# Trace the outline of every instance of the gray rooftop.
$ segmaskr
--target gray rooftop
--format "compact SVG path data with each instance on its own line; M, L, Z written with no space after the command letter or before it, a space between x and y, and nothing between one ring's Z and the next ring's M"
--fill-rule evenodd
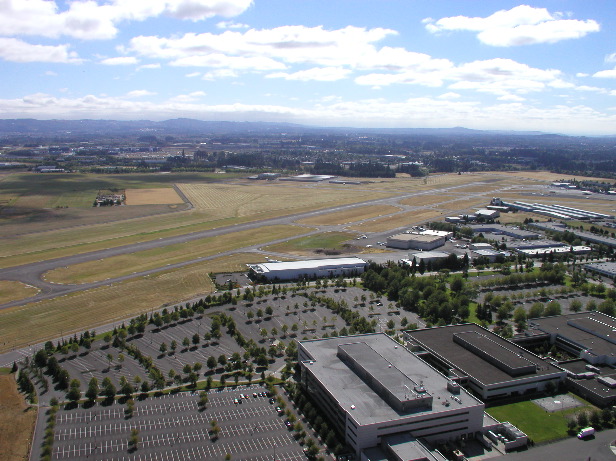
M608 355L613 356L616 352L616 319L607 315L597 312L583 312L529 320L529 328L540 330L548 333L557 334L572 341L595 355Z
M459 400L452 399L452 394L447 388L448 379L385 334L379 333L314 340L300 341L300 347L313 359L304 363L306 367L339 404L343 408L361 425L370 424L399 419L412 414L427 414L445 411L447 402L449 410L480 405L483 404L462 389L456 396Z
M486 385L511 381L515 379L531 376L539 376L562 372L557 367L520 347L477 325L465 324L431 328L406 332L407 336L422 347L449 363L454 367L475 380Z

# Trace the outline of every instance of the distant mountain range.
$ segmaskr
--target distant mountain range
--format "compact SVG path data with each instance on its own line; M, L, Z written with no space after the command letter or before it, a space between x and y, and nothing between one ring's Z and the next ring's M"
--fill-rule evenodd
M300 134L304 133L369 134L455 136L459 137L488 135L493 136L536 136L561 137L561 135L549 134L536 131L531 132L492 130L474 130L461 127L447 128L362 128L340 127L318 127L288 123L248 122L206 121L183 118L155 122L147 120L126 121L108 120L47 120L25 119L0 119L0 135L27 135L31 136L68 135L117 135L121 134L184 135L215 135L251 133L270 134Z

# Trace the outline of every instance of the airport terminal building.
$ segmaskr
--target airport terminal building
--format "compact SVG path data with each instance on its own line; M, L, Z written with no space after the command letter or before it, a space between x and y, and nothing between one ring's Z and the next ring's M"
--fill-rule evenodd
M432 443L475 437L483 430L484 404L385 334L366 334L344 337L299 341L298 350L302 385L315 402L329 415L332 422L345 437L345 441L360 455L364 449L380 446L385 448L388 437L404 434ZM363 454L359 459L368 459Z

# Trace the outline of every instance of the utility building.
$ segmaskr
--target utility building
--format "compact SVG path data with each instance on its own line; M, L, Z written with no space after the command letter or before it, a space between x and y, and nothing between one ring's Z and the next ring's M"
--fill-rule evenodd
M358 275L364 272L366 263L363 259L353 257L348 258L337 258L282 262L271 262L259 264L248 265L250 276L257 278L263 278L270 281L275 280L289 280L307 278L336 277L343 275Z
M408 233L401 233L387 238L387 247L408 250L406 249L425 250L432 250L444 245L446 240L444 236L424 234Z

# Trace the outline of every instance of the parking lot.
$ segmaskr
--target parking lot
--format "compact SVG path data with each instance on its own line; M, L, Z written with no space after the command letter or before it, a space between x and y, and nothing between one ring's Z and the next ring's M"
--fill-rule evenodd
M88 409L61 410L57 413L53 451L53 460L131 460L151 461L213 459L225 459L227 453L233 459L264 461L273 459L289 461L306 459L302 448L285 425L285 418L276 411L275 404L270 404L264 388L260 386L241 386L237 388L210 392L206 410L200 410L198 403L199 394L183 393L159 397L135 402L133 417L125 417L125 405L115 404L107 407L98 405ZM132 430L137 430L139 439L136 451L129 443ZM221 430L215 440L210 432L214 419Z

